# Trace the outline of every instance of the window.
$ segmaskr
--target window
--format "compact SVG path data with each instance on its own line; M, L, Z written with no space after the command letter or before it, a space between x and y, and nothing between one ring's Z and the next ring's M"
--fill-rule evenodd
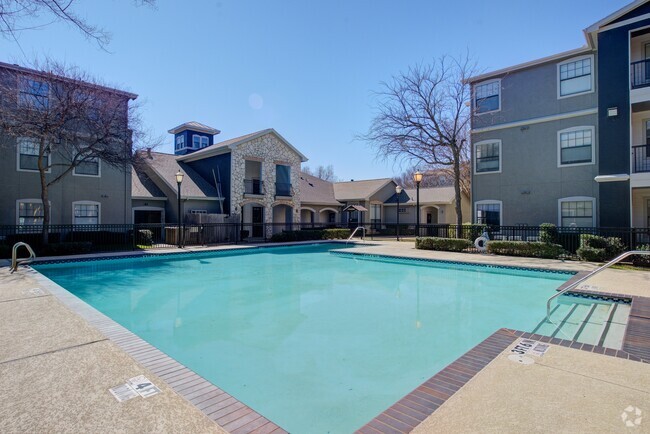
M17 166L19 171L38 171L39 146L40 148L39 141L31 138L19 137L17 141L18 162ZM50 157L49 153L46 149L44 156L46 160L44 163L49 173Z
M17 201L17 225L37 225L42 226L44 218L44 209L41 200L35 199L25 199Z
M207 147L209 144L209 138L206 136L200 136L200 147L203 148Z
M501 209L502 205L500 201L479 201L481 202L476 202L475 207L476 223L497 226L501 225L502 215Z
M595 134L595 127L576 127L571 129L563 130L558 132L559 151L559 166L566 165L593 163L594 159L594 149L593 142Z
M185 136L183 135L177 135L175 141L175 149L178 150L185 148Z
M20 106L29 106L38 109L47 109L49 105L49 84L39 81L23 77L21 77L19 84L19 96L18 101Z
M201 136L194 134L192 137L193 142L192 147L195 149L199 149L200 147L201 140Z
M500 96L501 82L499 80L489 82L476 85L474 91L474 108L476 113L483 113L500 110Z
M407 209L405 208L400 207L399 209L398 207L398 213L403 214L407 213Z
M196 209L192 209L191 211L190 209L190 214L207 214L207 210Z
M478 142L475 146L475 172L476 174L492 172L500 172L501 155L500 151L501 145L501 141L497 140Z
M595 225L594 217L595 199L588 197L572 197L572 198L559 199L559 226L564 227L594 227Z
M593 76L592 71L593 55L558 64L559 84L558 89L559 93L559 97L571 96L588 92L593 91Z
M80 162L74 169L72 174L79 176L93 176L97 177L100 176L100 161L98 157L87 157L84 161Z
M96 202L86 201L80 202L73 202L73 224L78 225L96 225L100 223L100 204Z

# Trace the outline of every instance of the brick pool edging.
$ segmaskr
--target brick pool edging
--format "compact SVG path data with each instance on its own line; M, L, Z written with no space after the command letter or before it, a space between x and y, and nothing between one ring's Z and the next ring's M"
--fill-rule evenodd
M211 420L232 434L281 434L287 432L276 424L197 374L160 350L153 346L66 290L45 276L30 268L30 272L41 283L43 287L72 311L80 316L141 365L157 376L173 390L202 412Z

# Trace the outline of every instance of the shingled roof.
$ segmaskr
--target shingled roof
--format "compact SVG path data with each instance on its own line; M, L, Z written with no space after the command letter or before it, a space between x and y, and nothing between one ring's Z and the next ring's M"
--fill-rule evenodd
M455 198L455 191L453 186L447 186L445 187L440 187L420 188L420 204L434 203L443 204L449 204L453 202ZM409 205L416 205L416 189L404 189L400 196L400 204ZM397 195L393 194L389 199L383 203L390 204L397 202Z
M304 204L341 206L341 203L336 200L334 193L334 185L332 182L326 181L314 176L301 172L300 175L300 181L301 203Z
M338 201L346 201L363 199L367 199L389 183L392 182L392 178L382 178L378 179L341 182L334 183L334 192L335 196Z
M151 179L145 172L141 170L139 171L132 167L132 198L151 198L166 199L165 195L162 191Z

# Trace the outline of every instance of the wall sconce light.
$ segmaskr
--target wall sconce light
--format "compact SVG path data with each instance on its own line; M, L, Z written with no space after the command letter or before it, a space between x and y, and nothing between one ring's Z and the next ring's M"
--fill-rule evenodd
M608 118L609 117L614 117L618 116L618 107L611 107L607 109Z

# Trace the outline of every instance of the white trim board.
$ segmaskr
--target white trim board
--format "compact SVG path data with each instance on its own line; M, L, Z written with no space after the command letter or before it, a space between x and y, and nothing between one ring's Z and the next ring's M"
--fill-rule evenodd
M593 108L572 112L570 112L547 116L512 122L480 128L473 129L470 131L472 134L492 131L529 125L577 117L590 115L598 113L598 108Z

